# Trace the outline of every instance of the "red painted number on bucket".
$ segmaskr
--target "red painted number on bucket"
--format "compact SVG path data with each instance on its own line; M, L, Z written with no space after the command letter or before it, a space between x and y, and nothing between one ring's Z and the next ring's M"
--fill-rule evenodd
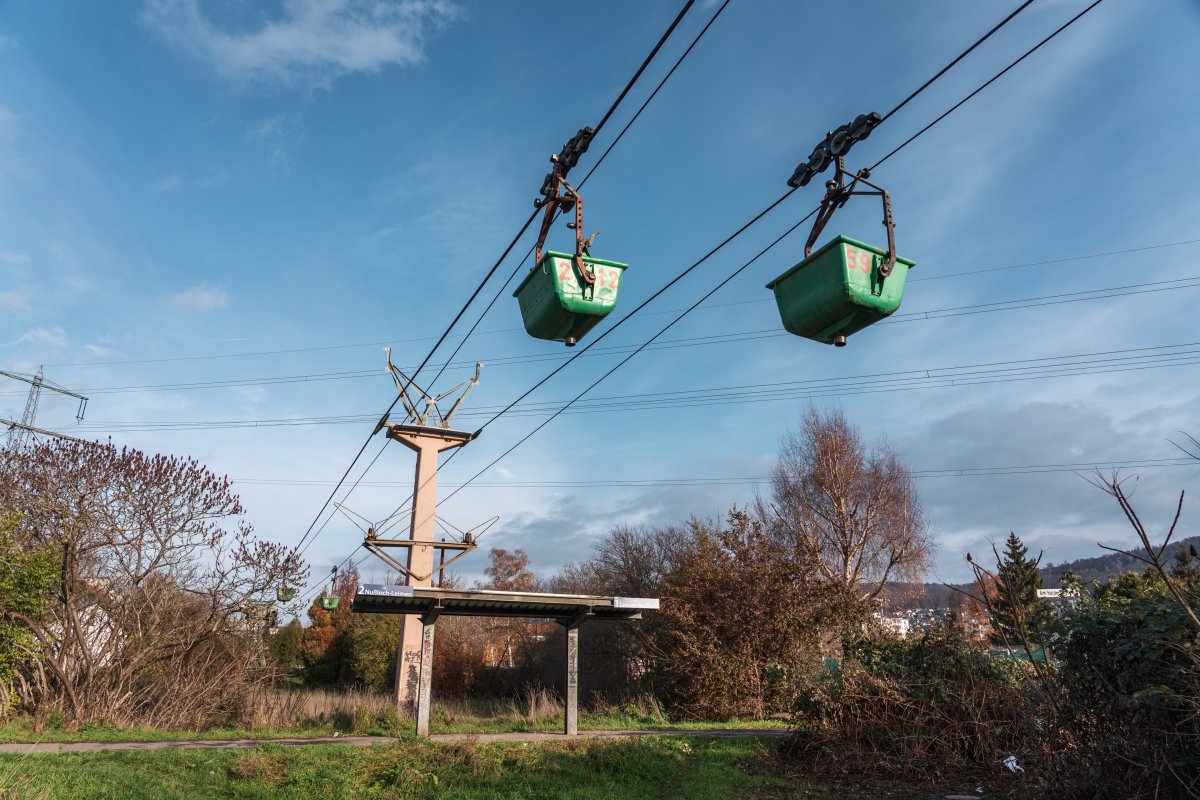
M846 251L847 266L851 271L856 267L863 272L869 274L872 266L872 257L870 253L847 246Z
M618 287L620 275L620 271L614 269L607 272L608 279L607 288L617 289Z
M565 284L570 283L574 283L574 278L573 276L570 262L561 261L563 262L559 262L559 272L558 276L559 282Z

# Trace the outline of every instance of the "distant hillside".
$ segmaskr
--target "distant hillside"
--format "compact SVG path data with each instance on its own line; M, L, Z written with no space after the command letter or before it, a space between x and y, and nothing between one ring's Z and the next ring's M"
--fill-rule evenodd
M1123 554L1107 552L1103 555L1045 566L1041 570L1045 588L1060 588L1062 575L1070 570L1087 582L1103 582L1112 576L1131 571L1142 571L1145 565ZM943 608L948 607L953 590L945 585L938 583L915 584L895 584L891 585L892 607L900 609L911 608ZM1200 552L1200 535L1174 541L1166 550L1165 559L1169 563L1178 548L1193 546ZM971 584L960 584L955 588L970 589Z
M1107 552L1103 555L1091 558L1080 559L1062 564L1043 567L1041 571L1045 588L1059 588L1062 575L1069 571L1073 572L1087 582L1103 581L1112 576L1131 571L1140 571L1145 568L1144 564L1123 554ZM1200 552L1200 536L1193 536L1173 542L1166 548L1165 559L1168 563L1173 559L1178 548L1192 546ZM1137 552L1131 546L1131 552Z

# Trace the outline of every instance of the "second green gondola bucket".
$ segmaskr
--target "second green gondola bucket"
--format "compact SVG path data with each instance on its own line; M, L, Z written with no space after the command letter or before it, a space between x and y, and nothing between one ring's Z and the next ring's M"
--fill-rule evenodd
M572 346L615 308L626 264L584 256L583 261L593 272L596 282L590 286L579 278L572 254L546 250L536 266L529 272L513 294L518 299L526 332L536 338L565 342Z
M888 260L886 250L839 235L766 286L774 291L784 328L791 333L827 344L844 344L845 338L888 316L898 309L903 298L908 270L915 266L915 262L898 256L891 272L885 279L878 270Z

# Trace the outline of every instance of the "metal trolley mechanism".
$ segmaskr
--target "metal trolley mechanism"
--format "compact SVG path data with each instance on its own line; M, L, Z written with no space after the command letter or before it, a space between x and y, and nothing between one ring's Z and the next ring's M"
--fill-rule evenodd
M845 167L845 156L855 142L865 140L882 118L876 113L862 115L826 135L806 160L797 166L787 185L802 188L831 165L835 165L834 177L826 182L826 190L805 245L804 259L766 286L774 291L784 328L794 334L839 347L846 345L847 337L894 313L903 299L907 273L916 263L897 255L890 192L870 180L870 171L865 168L850 174ZM854 196L880 196L883 206L883 222L887 235L886 250L840 234L813 252L814 246L832 216Z
M579 193L567 180L568 174L588 148L594 135L593 129L585 127L579 130L564 146L559 154L551 156L552 169L544 178L535 207L544 210L535 250L535 265L513 293L519 303L526 332L536 338L563 342L571 347L614 309L626 264L592 257L589 250L599 232L585 238L583 234L583 200ZM574 253L543 250L557 212L567 214L574 211L574 219L566 225L575 232Z

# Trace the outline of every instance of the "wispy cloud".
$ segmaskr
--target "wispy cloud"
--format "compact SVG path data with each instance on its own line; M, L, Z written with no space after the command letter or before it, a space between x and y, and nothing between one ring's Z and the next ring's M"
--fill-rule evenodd
M228 295L222 288L210 287L206 282L172 295L169 299L170 304L191 310L204 312L216 310L225 307L228 303Z
M221 167L212 170L202 177L195 180L194 183L197 187L205 189L215 188L227 184L231 177L229 172Z
M39 327L30 330L25 333L17 340L17 344L40 345L58 347L64 347L70 342L64 329L60 327L46 328Z
M304 138L304 130L297 116L290 114L279 114L259 120L248 128L245 135L247 140L265 143L270 161L277 166L288 168L291 154L298 150Z
M157 192L166 193L175 191L179 189L183 183L182 179L179 175L171 174L160 178L153 183L152 188Z
M210 189L222 186L229 182L230 176L228 171L220 167L211 170L200 177L194 178L185 177L174 173L161 176L151 184L152 191L162 193L171 193L191 187L203 189Z
M165 40L190 52L225 79L292 82L303 81L323 84L342 75L357 72L375 72L390 65L407 66L423 61L426 36L459 17L460 9L449 0L284 0L282 13L251 30L224 29L207 16L197 0L147 0L142 19Z
M10 290L0 291L0 308L12 311L24 311L29 309L29 301L32 295L31 290Z
M0 251L0 263L12 265L19 265L31 263L32 259L28 254L24 253L9 251Z

